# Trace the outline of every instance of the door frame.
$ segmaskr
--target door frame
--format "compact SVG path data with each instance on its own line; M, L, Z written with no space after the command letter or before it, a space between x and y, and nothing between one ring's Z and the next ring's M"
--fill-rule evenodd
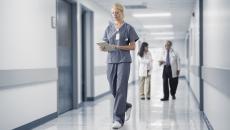
M82 54L82 75L83 79L81 87L82 87L82 101L90 101L94 100L94 45L94 34L93 36L94 28L94 15L93 11L89 9L83 5L80 5L81 13L80 12L81 18L81 36L82 42L81 40ZM84 15L85 17L82 16Z
M77 41L78 37L77 39L77 2L76 2L72 0L62 0L64 1L71 5L71 12L72 28L71 32L72 36L72 70L73 70L72 75L72 84L73 90L72 105L73 103L72 109L73 109L77 108L79 104L78 103L78 98L77 94L78 94L77 75ZM57 57L56 61L58 61L58 43L59 43L58 38L58 32L61 31L58 24L58 5L58 1L60 0L56 0L56 24L57 22L56 29L56 46L57 44L56 51L56 57ZM59 84L57 80L57 110L58 114L60 114L59 111ZM57 70L58 68L58 62L57 63Z

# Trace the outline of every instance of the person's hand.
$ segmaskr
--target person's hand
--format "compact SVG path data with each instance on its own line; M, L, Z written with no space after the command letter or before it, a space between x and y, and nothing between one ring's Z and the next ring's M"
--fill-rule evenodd
M159 61L159 65L161 65L165 63L165 61L161 60Z
M115 49L119 49L119 45L110 45Z
M99 47L101 51L105 51L105 47L99 46L101 47Z
M177 70L177 76L179 76L180 72L180 70Z

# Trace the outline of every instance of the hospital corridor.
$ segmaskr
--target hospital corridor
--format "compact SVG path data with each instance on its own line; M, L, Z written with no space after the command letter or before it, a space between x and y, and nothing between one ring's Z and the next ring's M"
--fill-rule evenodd
M225 0L0 0L0 130L230 130L230 61L229 57L230 39L230 0Z

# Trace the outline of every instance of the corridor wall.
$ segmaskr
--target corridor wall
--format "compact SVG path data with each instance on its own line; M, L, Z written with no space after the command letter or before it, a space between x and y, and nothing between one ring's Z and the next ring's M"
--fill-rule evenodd
M188 33L189 39L187 44L188 48L188 58L189 62L188 66L189 68L189 79L190 86L198 103L200 103L200 77L201 77L199 73L200 65L200 51L199 53L200 45L200 24L199 19L200 21L199 8L199 1L197 0L194 6L193 12L191 15L190 28L189 26Z
M230 88L229 90L230 82L229 78L230 76L230 68L229 51L230 45L229 43L230 39L229 35L230 31L229 27L230 27L230 0L223 0L219 1L215 0L203 0L203 53L204 65L202 68L203 74L202 72L202 77L204 81L204 112L215 130L225 130L230 129L230 123L229 125L230 115Z
M49 117L53 117L57 116L57 77L56 44L56 29L52 28L51 19L52 16L56 16L56 0L19 0L21 1L13 0L0 0L0 15L1 19L0 26L0 96L0 130L6 130L13 129L29 123L35 120L49 116Z

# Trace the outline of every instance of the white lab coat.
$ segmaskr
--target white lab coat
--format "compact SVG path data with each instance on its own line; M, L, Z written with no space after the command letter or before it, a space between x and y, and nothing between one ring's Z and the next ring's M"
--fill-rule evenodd
M180 58L178 54L176 53L178 52L176 52L171 48L169 52L170 62L172 73L172 77L174 78L178 77L177 72L177 70L180 70ZM164 49L161 57L161 60L166 61L167 51L168 50ZM163 67L165 64L164 62Z
M145 77L149 75L151 75L152 69L152 56L150 52L148 51L146 54L145 52L143 57L140 57L138 54L139 68L139 76L143 77L144 76ZM149 69L149 73L147 73L148 67Z

